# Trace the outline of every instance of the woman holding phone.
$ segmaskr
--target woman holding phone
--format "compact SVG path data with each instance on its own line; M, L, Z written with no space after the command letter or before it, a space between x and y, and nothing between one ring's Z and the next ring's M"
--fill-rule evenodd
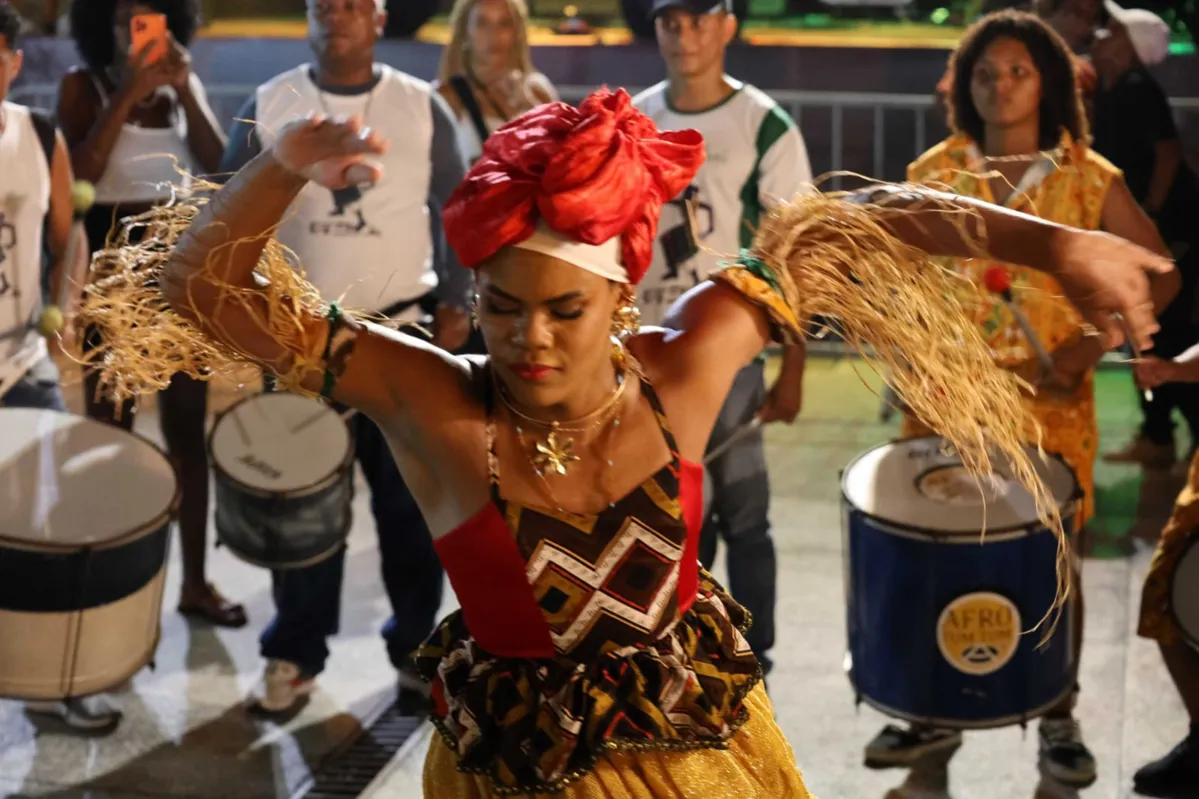
M91 252L102 248L117 220L143 212L172 198L172 185L188 185L188 176L216 173L226 140L209 106L203 85L191 69L187 46L199 26L199 0L90 0L71 4L71 30L85 66L69 72L61 82L57 114L69 146L76 178L94 183L97 200L85 220ZM160 421L168 450L179 466L182 494L179 518L184 574L179 611L220 626L239 627L247 622L243 609L226 601L205 579L205 558L208 497L208 467L205 443L206 385L180 375L159 398ZM97 393L95 374L86 373L85 397L88 416L130 429L134 423L131 405L117 407ZM85 350L95 346L94 334L89 330Z

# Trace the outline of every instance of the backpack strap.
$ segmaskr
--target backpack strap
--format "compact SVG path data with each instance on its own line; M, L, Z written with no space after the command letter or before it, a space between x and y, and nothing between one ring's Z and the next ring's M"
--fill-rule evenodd
M462 105L468 113L476 130L481 145L486 141L490 134L488 130L480 107L477 100L466 79L463 75L454 75L449 80L450 84Z

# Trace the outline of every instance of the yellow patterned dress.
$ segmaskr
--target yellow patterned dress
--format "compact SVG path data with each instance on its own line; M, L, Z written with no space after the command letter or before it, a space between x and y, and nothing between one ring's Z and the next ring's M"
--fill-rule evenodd
M579 515L507 501L500 493L493 422L488 425L492 499L481 512L434 543L461 603L414 656L418 670L432 684L433 721L440 735L431 743L423 774L426 799L482 799L495 796L549 796L558 799L811 799L761 683L761 670L743 635L750 616L698 566L697 548L702 509L702 467L681 458L653 389L646 381L642 393L656 412L673 460L599 515Z
M1182 637L1170 609L1170 591L1173 572L1191 540L1199 530L1199 451L1191 462L1186 484L1177 499L1172 514L1159 539L1143 587L1138 626L1138 635L1168 645L1177 644Z
M1034 162L1005 204L1008 208L1081 229L1099 229L1109 186L1121 172L1087 146L1064 135L1053 159ZM1030 409L1041 428L1041 445L1048 451L1060 454L1073 469L1085 494L1079 525L1093 515L1093 467L1099 441L1095 411L1093 372L1089 372L1072 396L1042 394L1028 399ZM952 262L956 271L969 279L970 284L963 284L962 305L974 318L1000 365L1010 369L1036 356L1007 306L984 287L983 276L993 262L974 259ZM1009 266L1014 298L1049 352L1075 340L1083 334L1080 316L1063 297L1058 283L1050 276L1032 269ZM979 151L970 138L959 133L932 148L909 166L908 180L994 203L995 198ZM904 436L929 435L929 428L907 414L902 427ZM1029 431L1031 441L1037 432Z

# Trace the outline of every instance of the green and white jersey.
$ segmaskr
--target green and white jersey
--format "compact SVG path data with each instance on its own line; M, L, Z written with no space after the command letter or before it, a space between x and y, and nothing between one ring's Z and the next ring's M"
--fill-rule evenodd
M750 243L764 209L811 186L812 174L805 143L793 119L760 89L725 76L735 91L719 104L702 112L682 112L670 107L665 81L639 94L632 102L663 130L696 129L705 140L706 158L691 187L697 212L695 234L699 247L688 233L683 196L663 206L652 265L638 288L638 299L644 325L660 325L670 304L714 270L720 260L733 256Z

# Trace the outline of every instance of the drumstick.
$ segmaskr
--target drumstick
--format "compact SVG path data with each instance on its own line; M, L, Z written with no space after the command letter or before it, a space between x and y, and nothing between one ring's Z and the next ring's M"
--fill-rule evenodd
M999 266L992 266L985 271L984 282L990 291L1000 296L1021 328L1043 367L1051 376L1055 370L1052 358L1035 332L1026 317L1015 302L1011 289L1011 278L1007 270Z
M314 423L325 414L326 410L322 408L321 410L313 414L288 431L292 435L300 432ZM343 421L349 421L352 417L358 413L358 409L352 408L339 414Z
M1127 319L1121 314L1117 313L1112 315L1120 322L1126 338L1133 352L1134 359L1138 361L1141 359L1142 355ZM1147 388L1142 390L1143 396L1147 402L1153 402L1153 393L1152 389Z
M244 446L248 447L252 444L247 431L242 420L235 409L232 413L233 420L238 430Z
M750 422L734 430L723 442L706 454L703 460L704 465L710 463L725 452L738 441L759 428L762 423L760 417L755 416Z

